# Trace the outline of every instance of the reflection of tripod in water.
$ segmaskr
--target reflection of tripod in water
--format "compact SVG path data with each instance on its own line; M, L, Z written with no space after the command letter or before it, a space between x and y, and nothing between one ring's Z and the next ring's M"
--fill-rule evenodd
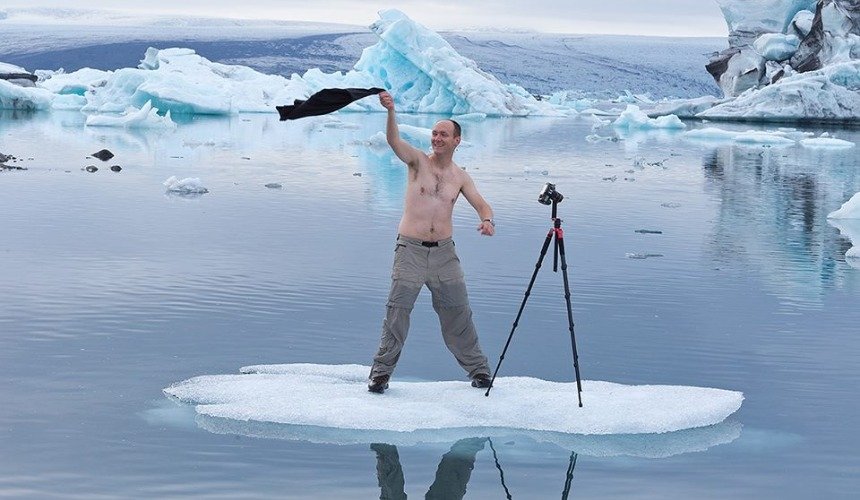
M518 324L551 241L554 239L554 260L553 271L558 272L558 259L560 254L569 329L572 347L573 361L577 386L579 407L582 407L581 394L582 390L579 370L578 359L570 297L570 292L563 235L561 224L562 220L557 217L557 204L563 200L563 195L555 190L555 185L547 182L538 198L539 202L546 205L552 204L552 214L553 226L549 231L543 244L540 254L517 315L485 395L489 396L492 386Z

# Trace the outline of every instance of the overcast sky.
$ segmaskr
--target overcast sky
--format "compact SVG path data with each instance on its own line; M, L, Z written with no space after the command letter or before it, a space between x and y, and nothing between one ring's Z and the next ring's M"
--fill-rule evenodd
M548 32L627 34L681 36L726 36L727 29L716 0L434 0L409 0L394 2L367 0L154 0L138 3L125 0L3 0L1 8L40 6L83 9L104 9L213 17L315 21L367 25L377 19L377 11L387 8L398 8L418 22L436 30L481 27L524 29Z

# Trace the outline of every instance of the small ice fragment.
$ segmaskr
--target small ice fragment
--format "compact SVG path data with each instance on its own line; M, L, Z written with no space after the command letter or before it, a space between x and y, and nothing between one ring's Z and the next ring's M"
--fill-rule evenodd
M176 176L172 176L162 183L167 189L168 192L180 194L203 194L209 192L207 188L203 186L201 180L198 178L185 178L180 180Z
M655 257L663 257L663 255L661 254L643 253L626 253L626 257L632 259L645 259Z

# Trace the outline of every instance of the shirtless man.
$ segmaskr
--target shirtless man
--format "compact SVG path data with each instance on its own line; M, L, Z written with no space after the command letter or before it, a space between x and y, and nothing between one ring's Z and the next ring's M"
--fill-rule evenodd
M383 91L379 96L380 102L387 110L386 136L388 144L409 170L404 212L398 228L391 286L379 348L372 367L368 388L370 392L383 393L399 358L408 333L410 314L421 288L425 285L431 290L433 306L438 315L445 344L472 380L473 387L484 388L490 386L489 367L479 345L468 300L463 272L452 241L452 214L454 205L461 193L476 211L481 221L477 229L483 235L492 236L494 232L493 211L477 190L470 176L453 162L453 153L461 141L459 124L452 120L442 120L436 123L432 131L432 153L428 155L400 139L392 95Z

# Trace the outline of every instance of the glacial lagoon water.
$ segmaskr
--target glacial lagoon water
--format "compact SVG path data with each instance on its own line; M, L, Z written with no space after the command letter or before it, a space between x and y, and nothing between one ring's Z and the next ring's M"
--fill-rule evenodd
M16 155L27 170L0 172L0 380L0 498L371 498L386 497L473 498L849 498L858 489L858 424L860 272L843 258L851 244L825 218L860 188L857 148L832 150L690 141L680 133L646 132L617 141L587 142L593 123L583 118L492 119L464 123L466 142L457 156L496 210L497 236L479 237L473 210L461 199L455 211L455 234L483 347L494 366L504 344L550 224L550 209L535 200L544 182L554 182L566 198L558 207L564 226L582 378L630 384L694 385L743 391L746 400L738 413L711 428L652 436L533 436L496 430L447 438L443 431L391 440L341 431L204 418L164 397L161 388L196 375L237 373L243 365L285 363L369 363L378 339L406 173L390 152L367 142L385 126L382 114L347 114L280 124L272 115L187 119L174 131L137 131L84 127L82 114L1 114L0 152ZM544 264L502 368L504 375L528 375L561 382L574 379L561 277ZM414 311L411 335L395 377L405 380L453 380L462 373L444 346L426 292ZM172 176L199 177L210 193L195 197L169 196L161 182ZM860 143L858 130L818 127L809 129ZM428 128L437 117L403 115L402 123ZM86 157L104 147L117 155L106 163ZM720 124L723 129L771 129L775 126Z

